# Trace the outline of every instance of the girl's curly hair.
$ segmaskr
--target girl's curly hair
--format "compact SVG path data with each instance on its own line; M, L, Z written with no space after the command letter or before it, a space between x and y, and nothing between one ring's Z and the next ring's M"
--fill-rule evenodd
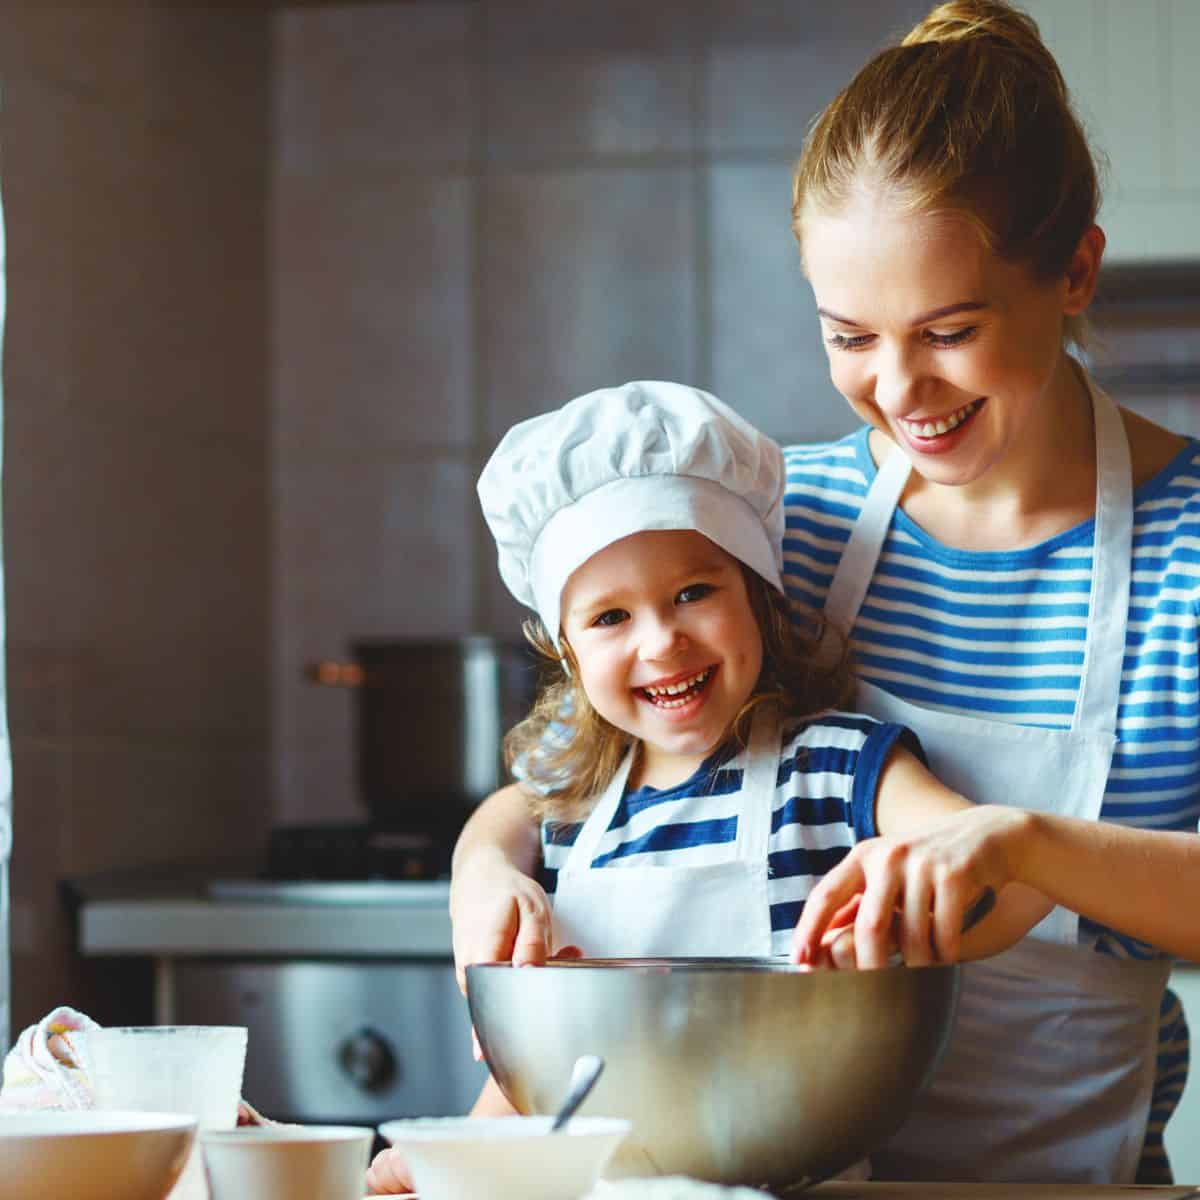
M547 670L532 712L505 736L505 761L511 770L516 763L536 818L561 822L581 821L613 778L633 739L596 712L579 682L578 664L564 637L561 654L537 618L527 619L523 631ZM740 563L753 615L763 641L763 666L757 683L727 732L745 745L751 712L761 704L774 704L782 717L803 718L847 703L854 690L845 638L819 615L780 593L750 568Z

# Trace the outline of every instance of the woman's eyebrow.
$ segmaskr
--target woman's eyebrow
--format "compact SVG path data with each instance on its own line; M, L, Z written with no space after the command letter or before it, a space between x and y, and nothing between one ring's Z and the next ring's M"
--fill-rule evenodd
M988 307L987 303L980 301L963 301L931 310L916 317L912 322L913 326L921 325L951 315L962 312L977 311ZM822 307L817 307L818 315L841 324L865 329L861 322L832 312Z

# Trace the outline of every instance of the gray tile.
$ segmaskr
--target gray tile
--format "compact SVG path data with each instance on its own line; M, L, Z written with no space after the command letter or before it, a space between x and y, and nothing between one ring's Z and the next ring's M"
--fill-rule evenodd
M278 9L274 18L274 142L284 173L351 168L373 164L461 163L471 155L474 93L471 40L473 4L432 2L397 4L361 4Z
M273 815L277 824L355 823L367 820L367 811L359 800L352 743L348 739L298 746L286 746L277 754L277 769L274 791L276 802Z
M482 366L490 436L496 440L514 421L560 405L579 393L637 378L691 379L696 367L697 309L693 180L688 170L613 168L525 175L504 173L490 180L487 187L484 286L486 322Z
M273 200L272 276L274 403L278 440L311 452L466 443L471 434L471 322L469 296L469 183L459 178L404 179L363 173L357 177L280 178Z
M564 155L637 154L689 151L695 143L692 92L694 46L700 20L699 8L688 0L662 0L650 7L637 0L605 0L604 4L550 0L521 0L487 7L485 102L488 156L497 164Z
M71 752L70 814L64 868L70 874L170 863L202 863L261 852L271 815L265 752L197 746L154 747L144 743L114 741L78 744Z
M798 156L809 121L841 90L876 51L901 36L930 6L913 0L857 0L852 4L783 3L778 0L710 0L706 73L707 149L716 152L770 152Z
M102 417L80 418L75 431L84 450L76 483L78 541L75 557L52 559L62 589L72 602L64 637L82 652L74 715L77 730L93 734L135 733L139 735L213 734L239 742L263 743L266 717L267 493L264 456L235 442L202 442L124 430L118 436L104 429Z
M830 381L811 291L801 272L798 249L790 231L788 165L782 162L771 166L716 165L710 171L712 240L711 330L712 388L717 394L765 430L780 439L809 441L837 437L859 423Z
M364 458L359 460L297 461L281 462L277 479L278 530L275 569L275 621L284 649L283 670L290 671L359 637L451 635L468 631L472 617L473 595L471 548L463 533L473 516L473 475L463 463L451 460L403 461Z

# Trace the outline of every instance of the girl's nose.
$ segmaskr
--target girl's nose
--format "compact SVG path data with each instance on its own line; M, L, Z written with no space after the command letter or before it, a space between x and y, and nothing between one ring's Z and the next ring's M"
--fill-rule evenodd
M686 638L677 621L669 617L647 617L640 631L639 654L644 661L652 661L666 659L677 653Z

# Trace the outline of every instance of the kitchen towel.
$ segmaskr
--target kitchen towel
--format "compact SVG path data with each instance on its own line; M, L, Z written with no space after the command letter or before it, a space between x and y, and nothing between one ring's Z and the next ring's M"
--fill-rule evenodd
M63 1006L57 1008L21 1033L5 1059L0 1087L0 1113L45 1110L69 1110L91 1108L92 1096L86 1074L80 1067L72 1045L71 1034L100 1028L94 1020L70 1007Z

